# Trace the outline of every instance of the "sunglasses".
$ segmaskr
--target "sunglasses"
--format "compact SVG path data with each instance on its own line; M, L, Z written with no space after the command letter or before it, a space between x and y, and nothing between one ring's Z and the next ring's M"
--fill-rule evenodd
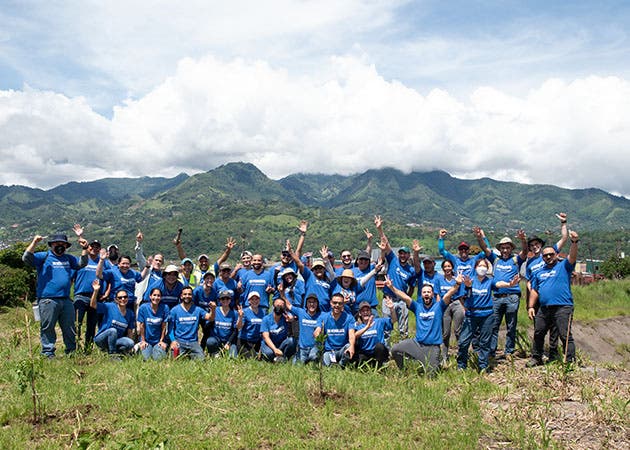
M123 296L118 296L115 298L120 299L124 299L128 298L128 295L121 295Z
M554 253L547 253L542 255L543 257L544 258L548 257L552 257L556 254Z

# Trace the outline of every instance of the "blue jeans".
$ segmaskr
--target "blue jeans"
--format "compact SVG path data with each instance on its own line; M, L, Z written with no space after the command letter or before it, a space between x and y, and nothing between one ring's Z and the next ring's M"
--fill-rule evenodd
M150 359L157 360L161 360L167 356L166 350L162 349L158 344L152 345L149 344L145 349L141 351L144 360L146 361Z
M203 350L200 345L197 341L188 342L182 341L177 341L179 345L179 351L180 357L188 357L191 359L196 359L201 360L205 359L205 355Z
M81 334L84 318L86 319L85 330L85 340L84 345L86 346L93 342L96 330L97 320L97 315L96 310L90 307L90 297L85 295L75 294L73 303L76 315L77 335L80 336Z
M296 343L293 337L288 337L279 345L276 347L282 351L283 355L286 359L290 359L294 355L296 351ZM272 349L268 346L264 340L263 340L261 344L261 353L264 359L268 361L273 361L275 357L275 354Z
M56 348L55 346L57 337L55 330L55 326L58 322L60 326L65 347L65 353L68 354L74 352L76 348L75 314L73 304L69 298L42 298L38 301L40 316L40 327L41 353L46 357L54 357Z
M323 366L330 366L336 363L343 367L350 361L347 351L350 345L351 344L346 344L343 348L336 350L325 351L323 354Z
M215 337L212 336L207 338L206 345L207 350L210 355L220 352L224 347L226 343L225 342L221 342ZM237 348L236 344L231 343L229 347L228 353L230 357L236 357L238 352L237 353Z
M309 362L317 362L319 357L319 349L316 345L309 348L299 348L296 359L296 362L299 362L303 364L307 364Z
M110 328L101 332L95 337L94 342L98 347L110 354L127 353L134 347L134 341L127 337L122 337L118 338L118 331L114 328Z
M493 304L494 325L492 335L490 356L493 357L495 356L498 344L498 336L501 323L504 316L506 323L506 340L504 354L512 354L514 351L516 338L518 307L519 309L520 298L520 294L511 294L504 297L493 297Z
M463 323L460 338L458 355L457 360L458 368L463 369L467 367L468 356L468 351L474 335L478 332L478 345L477 352L479 360L479 370L487 369L490 350L492 331L494 324L494 314L483 317L466 316Z

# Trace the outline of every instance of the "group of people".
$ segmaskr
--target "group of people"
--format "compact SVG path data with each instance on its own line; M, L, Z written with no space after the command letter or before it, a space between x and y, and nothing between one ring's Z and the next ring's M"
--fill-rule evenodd
M438 249L444 260L438 273L434 257L421 254L422 248L415 239L411 248L403 246L394 251L384 231L382 218L375 215L374 222L379 238L373 259L372 233L366 228L367 246L355 256L347 249L340 251L341 264L335 268L335 255L324 244L317 259L301 253L309 225L305 220L298 225L299 238L295 249L287 239L278 263L266 265L262 255L244 250L236 267L227 262L236 242L228 237L223 253L212 266L208 254L200 254L195 264L185 253L179 232L174 241L181 263L165 265L162 252L144 257L142 232L136 235L135 257L140 272L131 268L132 259L113 244L104 249L98 240L87 240L80 225L73 227L82 250L80 258L66 253L71 244L63 233L48 238L48 251L34 252L43 237L36 235L24 253L23 260L37 269L37 301L41 323L41 351L44 356L55 357L57 322L61 328L66 354L77 350L76 336L85 327L85 346L95 345L111 355L139 353L145 360L187 356L199 360L209 355L254 357L273 362L290 361L304 363L321 360L326 365L370 364L380 368L390 357L402 369L406 359L418 360L427 373L434 373L447 358L452 329L458 342L457 367L467 368L470 345L478 356L478 369L488 371L490 358L497 358L498 332L504 317L508 333L502 357L511 359L515 346L522 266L526 266L528 316L536 323L530 366L542 364L545 335L551 330L549 359L558 357L557 340L561 339L568 362L576 357L570 328L573 306L569 282L577 259L578 234L567 231L566 214L558 214L562 238L551 247L536 235L528 239L524 231L519 230L520 252L509 236L498 241L495 253L481 228L472 228L482 252L472 256L468 242L459 242L455 256L445 249L446 229L439 230ZM376 276L384 272L383 299L379 312ZM561 261L557 255L568 238L572 242L567 258ZM409 310L415 317L415 338L409 338ZM390 338L396 325L400 340ZM417 300L412 299L417 286Z

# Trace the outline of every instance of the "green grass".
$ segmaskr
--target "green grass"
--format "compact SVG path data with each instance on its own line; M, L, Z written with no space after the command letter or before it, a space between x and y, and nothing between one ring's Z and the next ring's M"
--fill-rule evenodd
M468 449L499 446L514 448L570 447L570 441L558 441L556 421L563 420L563 407L568 399L588 413L598 429L611 433L611 443L622 442L628 406L624 400L625 390L580 371L567 372L560 364L529 370L504 364L489 376L467 371L445 370L432 379L420 376L412 363L402 373L393 365L378 371L324 369L324 397L319 393L317 368L310 366L275 365L249 360L212 358L202 362L170 360L144 363L138 357L115 362L96 350L92 354L38 361L42 375L35 380L42 410L39 423L33 423L30 390L20 393L17 368L29 359L27 333L24 316L31 312L23 307L0 311L0 448L235 448L449 448ZM38 352L39 325L32 323L29 328L32 342ZM604 306L609 300L590 300L600 311L617 311ZM526 328L531 324L525 318L520 325ZM607 285L593 292L607 292ZM629 283L620 281L619 286L625 289ZM577 303L576 313L586 305ZM590 287L573 290L590 292Z

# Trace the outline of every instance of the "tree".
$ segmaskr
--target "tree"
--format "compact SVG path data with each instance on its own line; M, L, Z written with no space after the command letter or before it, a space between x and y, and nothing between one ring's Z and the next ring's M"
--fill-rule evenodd
M601 266L601 271L607 278L614 279L621 279L630 276L630 259L626 258L622 258L614 254L604 261Z

